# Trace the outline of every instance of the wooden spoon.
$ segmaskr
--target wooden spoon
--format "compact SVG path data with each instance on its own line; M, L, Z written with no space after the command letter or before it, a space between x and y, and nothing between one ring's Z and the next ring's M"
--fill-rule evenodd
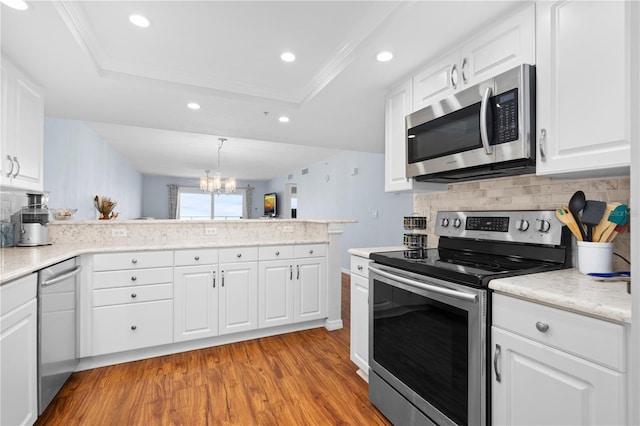
M607 203L605 209L605 210L599 223L594 227L593 232L593 241L598 242L602 242L601 237L604 232L611 222L609 222L609 216L617 206L622 204L614 201L613 203Z
M566 225L573 234L577 239L579 241L583 241L583 237L578 225L575 220L573 216L566 206L556 209L556 216L559 220L561 222Z

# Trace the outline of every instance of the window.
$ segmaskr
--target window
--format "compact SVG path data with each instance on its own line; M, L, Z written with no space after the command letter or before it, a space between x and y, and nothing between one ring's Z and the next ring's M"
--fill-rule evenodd
M201 192L198 188L182 187L179 189L178 204L178 219L185 220L204 220L208 219L223 220L227 220L240 219L248 217L246 205L246 189L237 189L235 193L231 194L220 194L220 195Z

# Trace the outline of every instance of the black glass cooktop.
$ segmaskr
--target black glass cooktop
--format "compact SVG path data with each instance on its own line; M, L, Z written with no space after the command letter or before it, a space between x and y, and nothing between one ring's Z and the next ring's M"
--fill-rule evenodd
M529 259L515 256L507 256L485 253L435 248L431 249L372 253L370 258L377 263L416 273L476 287L486 287L491 279L548 271L563 268L563 264L554 261Z

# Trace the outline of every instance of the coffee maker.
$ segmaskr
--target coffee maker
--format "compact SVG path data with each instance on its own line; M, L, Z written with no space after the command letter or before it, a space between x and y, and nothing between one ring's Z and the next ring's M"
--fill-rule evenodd
M47 245L51 244L48 240L48 232L49 216L48 201L45 194L37 193L27 193L28 202L26 206L22 207L20 210L12 215L12 222L15 223L17 246L32 246Z

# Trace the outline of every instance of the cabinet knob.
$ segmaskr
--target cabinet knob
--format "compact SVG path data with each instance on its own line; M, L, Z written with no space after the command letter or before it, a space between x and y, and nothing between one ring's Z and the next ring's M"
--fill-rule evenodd
M136 276L132 276L131 279L132 281L136 281L137 279L137 277Z
M131 327L132 328L130 329L135 331L137 328L137 326L136 325L132 325Z
M362 265L358 265L357 268L360 272L361 271L363 270L363 266Z
M309 249L309 254L313 254L314 252L314 251L312 248L310 251Z
M137 294L136 293L132 293L131 296L131 298L136 298L137 296Z
M536 322L536 326L537 330L543 333L547 332L549 328L549 325L545 323L541 322Z
M137 259L133 258L131 261L132 264L137 264L138 260L137 262Z
M278 252L277 250L275 253L276 256L279 256L280 254L279 250Z
M199 256L195 256L194 258L197 262L198 260L199 262L200 258Z
M241 258L242 256L242 254L241 253L237 253L237 258Z

